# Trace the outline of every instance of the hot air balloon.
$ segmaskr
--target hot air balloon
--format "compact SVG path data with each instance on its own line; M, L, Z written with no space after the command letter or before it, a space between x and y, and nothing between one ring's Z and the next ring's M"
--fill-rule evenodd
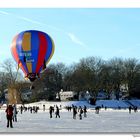
M20 33L15 36L12 42L11 51L12 54L19 68L21 68L25 75L25 78L29 79L32 83L37 77L39 77L41 70L42 72L45 68L46 70L46 66L50 60L54 52L54 43L52 39L48 34L41 31L33 30L28 30Z

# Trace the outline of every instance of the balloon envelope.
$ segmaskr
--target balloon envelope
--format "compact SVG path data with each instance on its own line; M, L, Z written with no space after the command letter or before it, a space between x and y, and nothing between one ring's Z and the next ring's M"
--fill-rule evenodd
M27 30L29 31L24 31L15 36L12 42L11 51L14 58L20 68L21 68L25 75L25 77L29 78L32 82L33 81L36 79L36 76L39 76L40 72L46 67L46 65L50 60L54 52L54 43L51 37L47 34L43 32L34 30Z

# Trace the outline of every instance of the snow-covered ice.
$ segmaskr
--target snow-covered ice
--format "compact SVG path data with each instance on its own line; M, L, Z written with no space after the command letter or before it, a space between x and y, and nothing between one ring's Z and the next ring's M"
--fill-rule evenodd
M53 118L51 120L49 117L49 113L47 109L44 113L44 110L39 110L38 114L27 112L23 112L23 114L18 113L18 122L13 122L13 124L14 128L7 128L6 125L6 115L3 107L0 111L0 132L3 133L77 133L79 132L84 133L88 132L89 133L119 133L139 133L140 131L140 113L139 109L138 112L134 113L133 109L131 114L129 114L128 109L120 109L122 110L114 109L106 109L108 110L101 109L100 113L99 114L95 114L95 110L89 106L90 107L88 110L87 114L87 118L82 117L84 118L81 120L79 120L79 116L77 114L77 117L75 121L72 117L72 112L68 112L68 111L64 109L60 110L60 112L61 118L55 118L55 114L53 114ZM57 103L48 103L48 107L47 103L42 101L43 102L29 104L31 105L30 106L36 105L40 105L40 109L44 103L48 108L51 105L57 104L64 106L65 104L61 102ZM69 102L69 104L74 104L74 102ZM80 102L78 102L77 105L81 105ZM82 102L83 105L86 102Z

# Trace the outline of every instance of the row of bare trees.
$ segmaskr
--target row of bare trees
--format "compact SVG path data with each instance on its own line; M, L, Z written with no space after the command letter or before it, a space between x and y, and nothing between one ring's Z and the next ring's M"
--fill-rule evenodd
M126 85L128 88L128 94L131 96L139 97L140 99L140 64L138 60L134 58L123 59L121 58L114 58L106 61L100 58L96 57L86 57L88 58L83 58L77 63L67 66L63 63L51 64L48 66L47 70L42 73L41 74L41 78L36 80L33 84L34 89L33 87L32 91L33 93L31 100L32 101L36 101L44 99L53 100L55 99L57 93L62 89L65 91L71 91L69 90L75 91L78 93L81 91L91 91L94 95L95 97L98 93L98 91L103 89L109 94L113 91L117 93L120 89L121 84L122 85ZM4 90L5 89L9 87L10 85L17 84L25 83L24 79L21 73L17 73L16 65L14 64L12 60L8 59L1 64L0 77L0 89L1 93L0 97L1 97ZM25 84L21 84L23 89L25 85L27 89L27 85Z
M134 95L134 91L140 84L140 63L135 59L130 59L114 58L110 60L106 61L105 61L100 58L92 57L87 57L89 58L85 58L81 59L79 63L74 66L74 68L68 72L65 77L64 84L62 85L66 85L64 87L65 90L69 89L70 90L74 90L78 92L82 90L87 90L91 91L96 94L97 94L100 89L104 89L109 95L111 92L112 91L119 92L121 84L122 85L124 85L128 86L128 94Z

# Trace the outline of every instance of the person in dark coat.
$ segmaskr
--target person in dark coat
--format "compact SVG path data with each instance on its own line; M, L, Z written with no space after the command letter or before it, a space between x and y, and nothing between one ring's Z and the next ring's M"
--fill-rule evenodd
M49 109L50 117L51 118L52 118L53 108L51 105Z
M43 105L43 111L45 111L45 105Z
M81 106L79 109L79 119L82 120L82 118L83 110Z
M72 107L70 105L69 109L71 113L71 111Z
M73 107L73 119L76 119L77 110L76 107Z
M98 114L99 114L100 107L98 106L96 106L95 109L96 110L95 113Z
M84 112L84 117L87 117L87 113L86 115L87 111L87 108L84 104L84 110L83 108Z
M54 107L52 105L52 111L54 114Z
M56 117L57 119L57 115L60 119L59 109L57 105L56 107L56 110L55 115L56 113Z
M21 104L20 111L22 115L23 110L23 106Z
M12 120L13 118L13 109L12 105L8 105L8 106L5 112L6 112L7 122L7 126L8 128L10 123L10 127L13 128Z
M32 113L33 109L33 107L30 107L30 113Z
M129 106L129 115L131 112L132 108L133 107Z
M137 106L134 107L134 111L136 114L137 110Z

